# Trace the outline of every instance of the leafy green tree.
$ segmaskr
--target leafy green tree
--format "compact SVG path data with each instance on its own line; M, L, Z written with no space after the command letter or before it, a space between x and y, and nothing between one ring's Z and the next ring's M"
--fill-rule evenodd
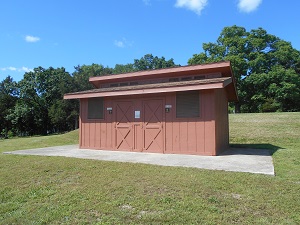
M156 56L155 57L151 54L147 54L140 59L135 59L133 64L133 68L137 71L148 70L156 69L173 67L180 66L175 64L172 58L168 60L167 60L163 57L160 58Z
M79 102L76 100L68 100L58 99L50 106L48 114L49 116L52 124L52 128L53 132L58 132L77 129L78 127L78 119L79 113L77 110L76 106Z
M135 72L136 70L133 65L134 64L128 63L130 64L121 65L123 64L116 64L113 70L113 74L120 74L132 72Z
M267 73L257 74L255 73L245 79L244 87L252 93L246 96L245 101L250 103L242 105L243 111L256 112L263 112L286 111L300 111L300 101L299 103L300 95L300 83L299 74L296 73L294 69L286 69L282 66L274 66L271 71Z
M274 35L268 34L263 28L254 29L249 32L243 27L235 26L231 27L225 27L215 43L204 43L203 48L204 52L193 55L188 62L190 65L197 64L215 62L226 60L231 61L233 69L237 82L237 86L239 98L239 102L235 104L236 112L240 112L241 108L245 112L255 112L259 111L257 104L265 101L269 103L272 101L276 105L279 100L283 100L264 97L264 91L250 84L254 85L253 81L245 82L254 74L259 77L262 74L269 74L270 71L275 71L274 67L280 66L281 68L294 70L299 75L300 61L300 52L292 47L290 43L280 39ZM292 108L282 107L282 110L292 111L296 109L291 105L288 106ZM291 79L289 83L293 86L295 79ZM273 78L268 76L266 77L271 80L265 83L271 83ZM278 103L279 104L284 105L283 101ZM285 79L281 77L282 81ZM287 74L281 74L284 76Z
M14 108L15 105L18 98L17 95L17 85L15 81L9 76L7 76L0 84L0 134L2 133L6 138L7 136L9 131L12 129L12 125L11 120L6 116L8 115L10 110Z
M98 76L107 75L113 74L113 69L108 67L104 67L103 65L99 64L94 64L94 63L91 65L83 65L81 66L79 65L75 67L75 70L72 75L74 80L75 85L75 89L76 91L80 91L89 90L94 88L92 84L89 82L89 78L92 77Z
M67 130L70 126L67 122L68 115L70 115L74 108L71 102L60 103L62 100L65 93L71 92L74 88L73 80L69 73L63 68L59 68L55 69L51 67L47 69L40 67L34 69L34 71L25 73L23 79L18 83L19 93L19 99L14 109L10 114L9 117L16 127L19 132L26 135L41 134L45 135L53 132ZM54 116L55 112L51 111L51 107L56 109L57 113L65 110L65 114L59 114L61 117L59 122ZM56 105L63 107L63 109L59 109ZM60 122L65 121L64 127ZM59 128L64 130L55 130Z
M10 110L8 115L5 117L12 123L14 131L18 136L26 136L30 135L39 134L37 125L35 121L36 117L35 113L35 109L26 104L26 102L21 100L19 98L14 108Z

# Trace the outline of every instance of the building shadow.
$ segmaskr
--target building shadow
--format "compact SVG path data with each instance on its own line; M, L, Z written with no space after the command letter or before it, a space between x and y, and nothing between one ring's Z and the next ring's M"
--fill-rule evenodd
M270 144L263 143L259 144L230 144L230 148L227 150L218 155L253 155L268 156L272 156L276 151L280 149L284 149L284 148Z

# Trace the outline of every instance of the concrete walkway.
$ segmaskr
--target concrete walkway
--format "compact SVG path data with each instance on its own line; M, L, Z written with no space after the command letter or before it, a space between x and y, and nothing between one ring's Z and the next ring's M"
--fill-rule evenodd
M274 175L274 169L271 155L269 150L253 149L231 149L218 156L202 156L190 155L168 154L148 153L126 152L102 150L79 149L77 145L69 145L67 146L61 146L26 150L22 150L7 152L3 154L29 155L52 156L59 156L89 159L111 161L137 163L141 163L165 166L171 166L188 167L205 169L255 173L261 174Z

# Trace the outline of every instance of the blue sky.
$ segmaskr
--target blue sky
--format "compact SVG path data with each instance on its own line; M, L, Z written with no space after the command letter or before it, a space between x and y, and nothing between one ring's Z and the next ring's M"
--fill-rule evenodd
M300 0L292 0L174 0L87 0L83 1L75 0L2 0L0 6L0 82L9 74L17 81L23 78L24 73L36 67L41 66L45 68L52 67L65 67L68 72L74 72L74 66L95 63L113 67L117 64L123 64L132 63L134 59L138 59L149 53L159 57L163 56L167 59L173 58L176 64L186 65L189 58L202 51L202 44L206 42L215 42L224 26L236 25L245 27L248 31L262 27L270 33L292 43L293 47L300 50L300 12Z

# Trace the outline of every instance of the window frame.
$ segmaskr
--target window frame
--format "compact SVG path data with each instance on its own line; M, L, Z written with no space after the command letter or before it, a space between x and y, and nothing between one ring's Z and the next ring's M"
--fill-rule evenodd
M194 91L193 89L193 91L189 91L177 92L175 94L175 118L180 120L183 119L197 119L201 118L201 95L199 90ZM183 94L191 93L192 92L197 93L197 98L194 103L197 104L198 107L194 107L197 108L197 112L194 113L198 115L191 115L192 116L186 115L179 115L187 112L178 112L178 107L185 107L187 104L187 102L185 101L181 103L178 104L178 95ZM190 113L192 112L188 112L187 114ZM181 110L183 110L182 108ZM191 113L193 114L193 112Z
M105 118L104 102L104 98L102 97L97 97L93 98L88 98L87 101L87 119L90 120L104 120ZM92 103L98 105L100 105L101 106L97 108L94 104L93 106L89 105ZM101 112L103 113L98 116L100 117L95 117L95 116L97 113ZM90 111L92 107L93 110L95 110L92 114ZM102 106L102 110L101 108Z

